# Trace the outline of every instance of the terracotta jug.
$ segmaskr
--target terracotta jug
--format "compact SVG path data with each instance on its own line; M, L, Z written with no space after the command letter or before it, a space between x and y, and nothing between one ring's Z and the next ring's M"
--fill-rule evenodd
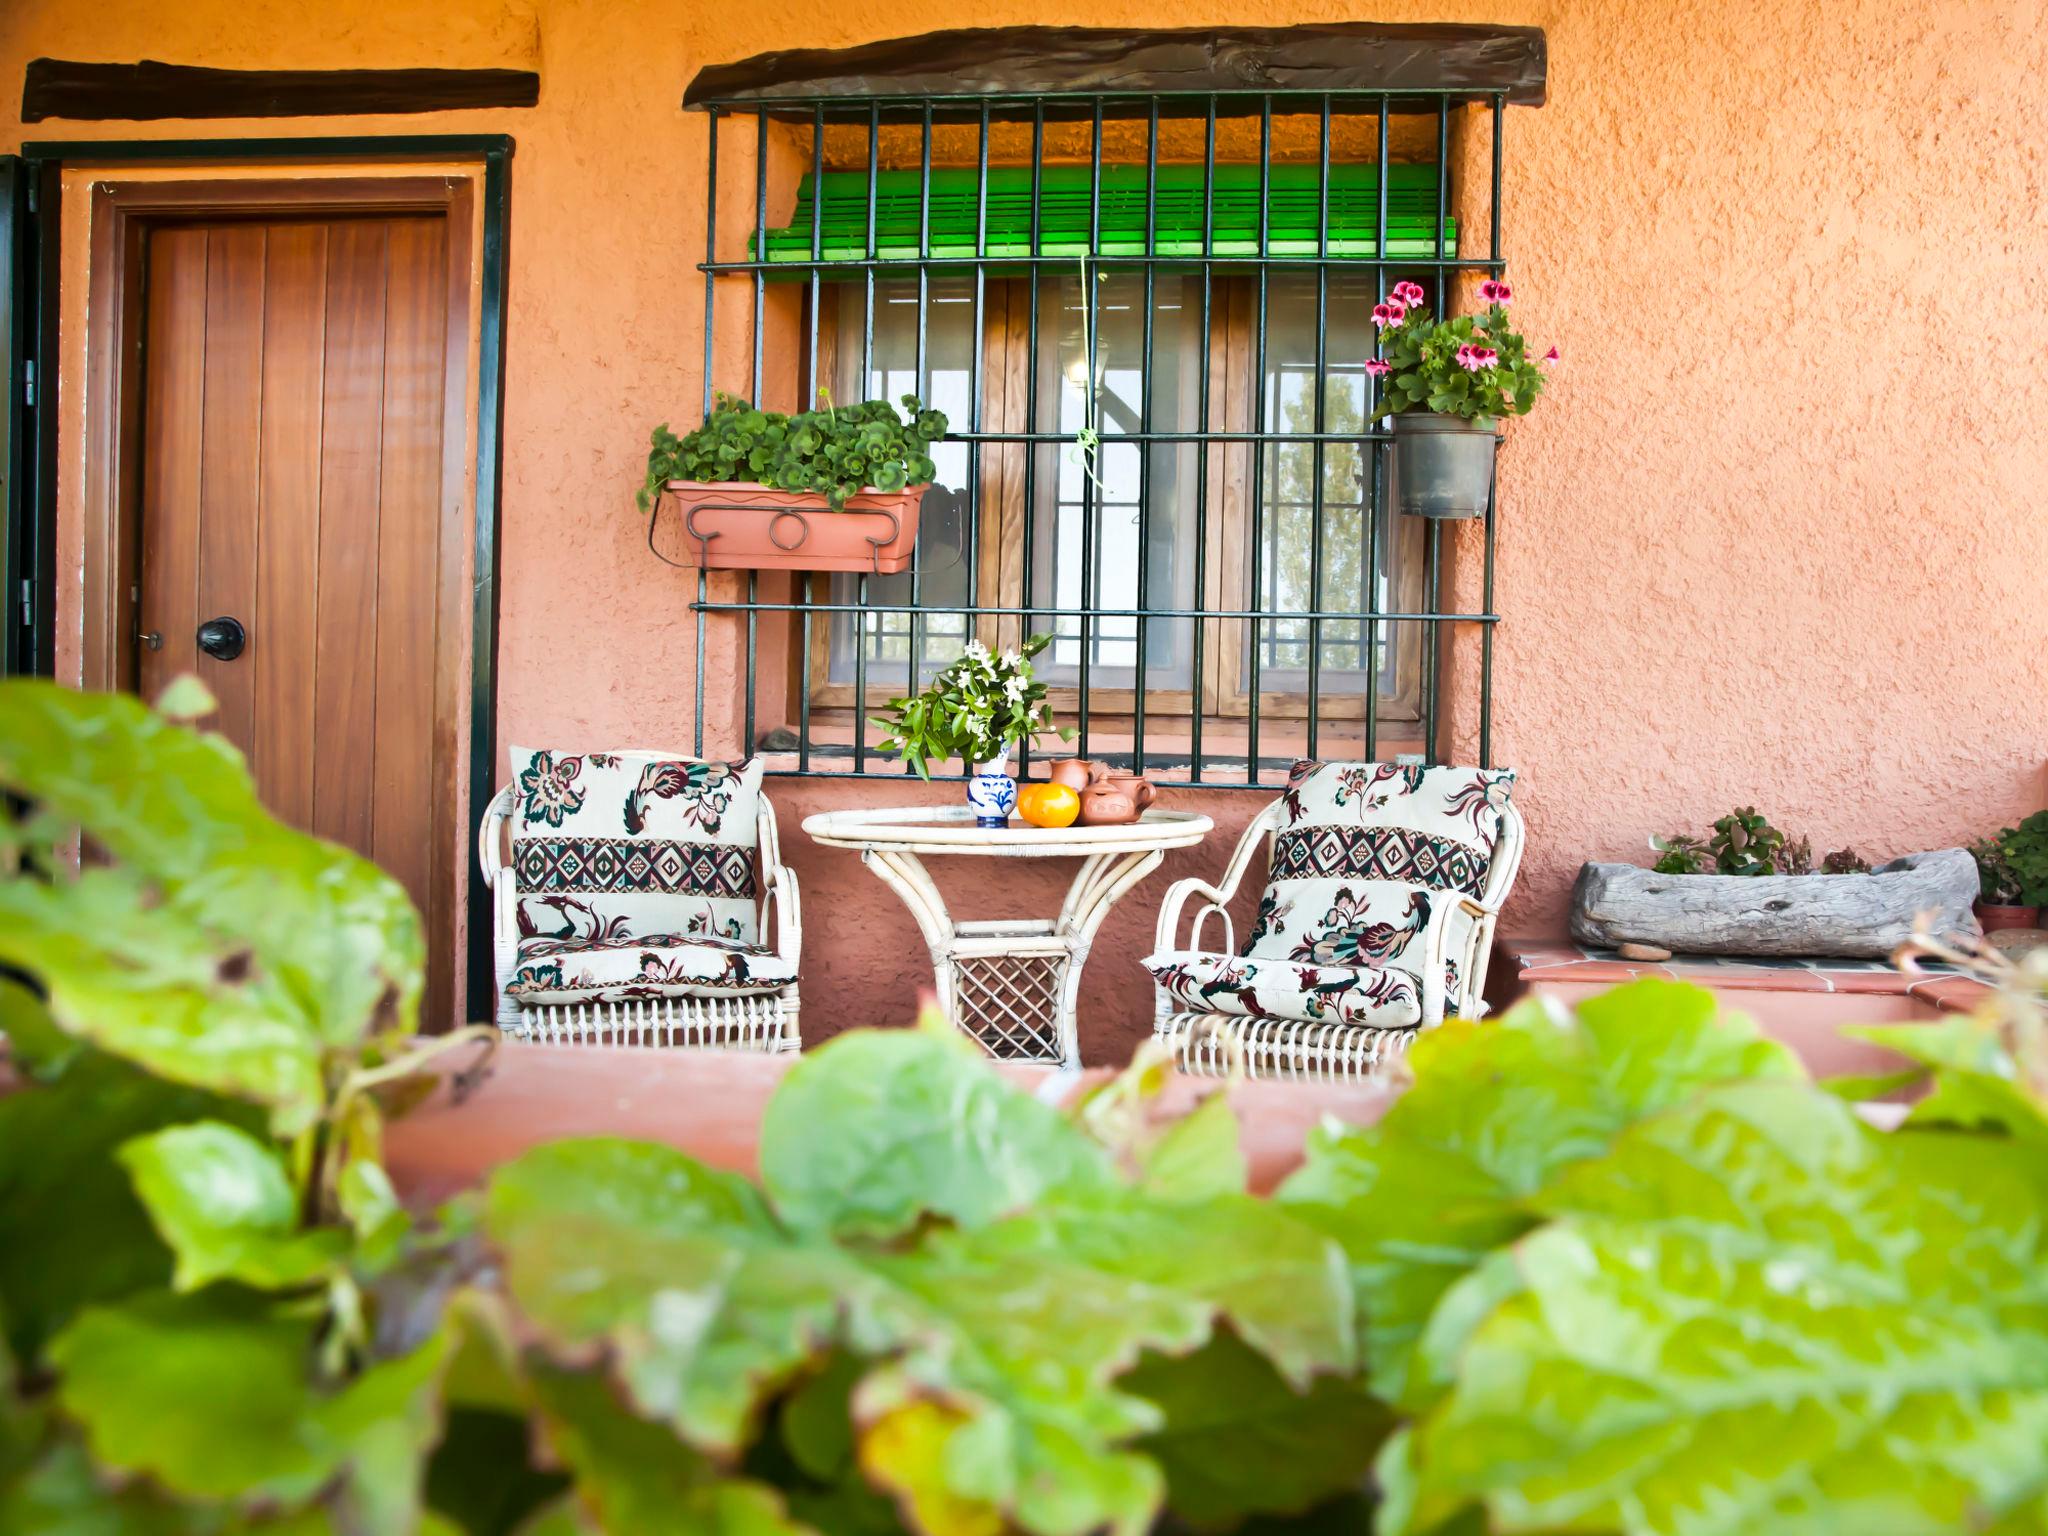
M1109 776L1107 783L1129 795L1134 807L1132 820L1153 804L1157 794L1156 786L1139 774L1116 772Z
M1138 812L1136 801L1127 787L1115 780L1104 777L1081 792L1079 822L1086 826L1103 826L1128 824L1136 819Z
M1079 794L1108 777L1111 771L1109 765L1080 758L1071 758L1054 762L1049 771L1050 781L1066 786Z

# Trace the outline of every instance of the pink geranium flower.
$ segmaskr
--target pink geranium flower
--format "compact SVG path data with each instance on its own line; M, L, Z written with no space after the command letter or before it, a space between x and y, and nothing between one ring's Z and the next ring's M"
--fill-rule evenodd
M1375 305L1372 314L1373 322L1383 330L1389 326L1400 324L1406 317L1406 307L1398 301L1389 300Z
M1455 355L1456 362L1468 371L1477 372L1496 363L1499 355L1495 349L1471 344L1467 344L1460 347Z
M1482 300L1490 304L1506 305L1512 301L1512 289L1507 283L1491 279L1480 283L1479 295Z
M1421 305L1426 298L1425 290L1418 284L1411 281L1403 281L1396 284L1392 290L1392 297L1406 306L1412 307Z
M1552 364L1560 361L1560 355L1556 346L1551 346L1539 361L1545 364Z
M1393 371L1390 363L1380 359L1368 359L1364 365L1364 369L1367 374L1374 377L1383 377L1388 375Z

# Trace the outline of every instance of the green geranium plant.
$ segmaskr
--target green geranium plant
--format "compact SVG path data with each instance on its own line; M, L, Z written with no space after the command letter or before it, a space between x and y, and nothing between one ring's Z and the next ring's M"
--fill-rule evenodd
M1506 314L1514 292L1504 281L1488 280L1480 285L1480 297L1488 306L1483 315L1433 319L1420 284L1402 281L1373 309L1372 318L1381 333L1382 357L1366 362L1366 372L1382 380L1382 394L1374 419L1422 410L1485 423L1502 416L1527 414L1546 383L1544 368L1560 359L1555 346L1534 361L1528 357L1525 340Z
M849 497L865 489L891 492L930 482L937 472L929 448L945 437L949 424L945 413L926 407L913 394L900 397L905 416L887 401L871 400L853 406L835 406L826 393L826 409L791 415L760 409L722 392L702 426L679 438L665 422L653 430L645 480L636 497L642 511L649 511L666 481L753 482L771 489L821 493L834 511L842 510Z
M885 713L870 720L887 733L879 746L902 757L921 778L929 778L930 762L958 755L968 764L992 763L1002 758L1016 744L1053 731L1046 685L1035 677L1032 662L1052 641L1050 633L1031 636L1021 647L996 653L977 640L969 642L960 657L940 672L918 695L892 699ZM1072 733L1063 728L1056 733L1064 740Z

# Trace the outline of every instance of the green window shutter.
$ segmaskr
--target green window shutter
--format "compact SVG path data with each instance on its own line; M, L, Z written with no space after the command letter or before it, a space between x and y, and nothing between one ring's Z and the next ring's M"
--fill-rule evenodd
M1089 250L1090 167L1052 164L1041 169L1039 231L1035 251L1031 237L1032 173L1028 167L990 168L986 203L987 256L1080 256ZM1336 163L1330 167L1328 249L1332 257L1369 261L1377 257L1378 166ZM1316 256L1321 193L1317 166L1272 165L1267 200L1270 254L1279 257ZM1201 165L1158 166L1152 255L1200 258L1203 249L1204 175ZM1437 167L1397 162L1388 181L1388 256L1436 256ZM973 257L979 212L975 170L945 167L931 172L929 225L931 255L940 259ZM826 173L822 179L820 260L857 261L867 256L868 175L858 171ZM1258 255L1259 177L1255 165L1216 166L1213 221L1215 256L1231 257ZM918 171L885 171L875 175L875 255L884 260L915 260L920 252L921 178ZM1143 256L1147 183L1142 165L1102 166L1101 255ZM805 175L791 224L766 232L767 259L774 262L811 262L816 184ZM1456 220L1444 218L1443 250L1456 252Z

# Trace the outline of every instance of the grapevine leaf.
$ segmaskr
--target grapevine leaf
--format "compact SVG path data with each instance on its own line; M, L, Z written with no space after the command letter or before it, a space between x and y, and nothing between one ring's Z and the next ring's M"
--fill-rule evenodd
M1953 1014L1940 1020L1908 1025L1869 1026L1846 1029L1843 1033L1884 1047L1920 1065L1931 1079L1926 1093L1913 1104L1907 1124L1998 1130L2039 1148L2048 1148L2048 1104L2043 1103L2040 1084L2015 1055L1996 1019Z
M299 1231L296 1199L279 1155L268 1145L229 1124L209 1121L173 1127L125 1142L118 1154L155 1226L176 1257L174 1286L186 1292L229 1277L263 1289L284 1289L307 1284L335 1272L347 1257L347 1237L335 1230Z
M573 1473L575 1498L591 1526L612 1536L663 1536L680 1531L692 1536L804 1536L804 1528L787 1519L778 1496L761 1484L721 1475L701 1454L681 1444L668 1429L636 1416L619 1403L602 1376L536 1364L528 1371L541 1411L542 1434L550 1451Z
M89 1049L52 1083L28 1086L0 1099L0 1317L5 1319L7 1342L24 1365L37 1361L45 1344L79 1309L168 1282L172 1262L114 1153L132 1137L205 1116L253 1119L252 1111L196 1090L151 1078L115 1058Z
M759 1151L763 1185L783 1219L800 1229L888 1237L932 1213L965 1225L983 1224L1036 1203L1054 1190L1109 1188L1116 1182L1107 1156L1057 1110L1004 1084L970 1045L956 1037L920 1031L853 1031L802 1057L788 1073L764 1115Z
M1761 1037L1746 1021L1720 1015L1710 992L1667 982L1645 979L1586 1001L1572 1017L1537 1003L1522 1004L1497 1022L1453 1021L1420 1037L1410 1053L1416 1082L1375 1126L1314 1133L1305 1166L1281 1190L1284 1204L1340 1241L1351 1263L1368 1363L1376 1389L1393 1401L1420 1407L1442 1386L1415 1371L1417 1342L1439 1300L1493 1249L1512 1241L1536 1223L1525 1203L1566 1166L1601 1152L1629 1123L1716 1083L1749 1076L1798 1077L1802 1072L1790 1051Z
M1144 1439L1141 1447L1164 1467L1173 1511L1195 1526L1230 1528L1251 1515L1297 1513L1361 1483L1374 1445L1389 1431L1393 1415L1354 1378L1325 1376L1304 1391L1289 1385L1262 1355L1225 1330L1200 1351L1182 1358L1148 1357L1122 1384L1155 1404L1165 1417L1164 1427Z
M419 920L402 888L368 861L276 822L259 805L245 762L224 740L173 724L133 699L81 694L32 679L0 680L0 785L35 801L42 813L78 827L116 863L56 882L17 880L0 884L0 960L18 966L47 987L51 1017L62 1027L167 1078L245 1096L269 1106L280 1133L301 1131L320 1110L322 1053L352 1048L373 1031L408 1031L416 1017L424 950Z
M1200 1346L1220 1309L1253 1337L1270 1338L1296 1372L1341 1368L1348 1357L1350 1320L1341 1267L1333 1245L1285 1215L1240 1196L1163 1206L1109 1185L1091 1198L1070 1197L1023 1216L974 1228L926 1227L910 1246L868 1247L780 1224L743 1181L705 1169L672 1149L617 1140L540 1147L498 1171L487 1196L485 1227L502 1255L507 1285L550 1349L569 1362L606 1343L633 1408L669 1423L701 1451L728 1456L746 1442L767 1393L840 1350L874 1363L855 1388L852 1418L863 1464L891 1477L917 1479L936 1467L940 1485L902 1491L911 1511L988 1507L1029 1532L1144 1531L1158 1508L1161 1478L1128 1443L1159 1424L1156 1409L1111 1384L1147 1350L1172 1354ZM945 1114L958 1096L927 1093L925 1113ZM882 1094L876 1113L893 1114L916 1095ZM911 1185L902 1209L933 1209L933 1200ZM952 1082L950 1052L924 1057ZM957 1188L955 1169L932 1170L945 1188Z
M1390 1530L1418 1531L1477 1500L1496 1531L1611 1530L1630 1536L1725 1536L1846 1531L1937 1532L1979 1525L2038 1498L2048 1406L2048 1176L2031 1148L1997 1138L1876 1133L1838 1100L1797 1082L1726 1086L1623 1132L1607 1155L1567 1170L1533 1204L1553 1221L1512 1250L1513 1284L1459 1344L1456 1387L1415 1425L1399 1492L1411 1506Z
M213 1291L190 1296L155 1293L82 1313L51 1346L50 1357L61 1373L57 1397L65 1413L83 1426L95 1461L118 1474L147 1476L176 1496L264 1506L302 1504L342 1475L338 1496L363 1530L408 1530L417 1504L419 1463L435 1432L434 1402L448 1341L438 1333L412 1353L374 1366L335 1393L316 1392L310 1377L316 1326L311 1318L261 1310L246 1296Z

